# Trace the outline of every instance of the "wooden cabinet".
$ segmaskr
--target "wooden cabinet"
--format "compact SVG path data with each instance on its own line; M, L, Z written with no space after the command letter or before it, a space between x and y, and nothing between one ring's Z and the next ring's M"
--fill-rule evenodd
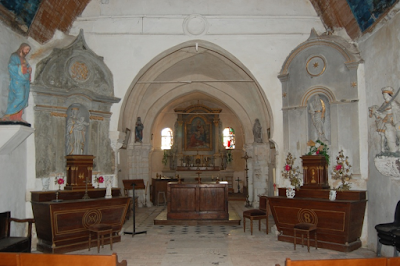
M167 184L167 196L168 202L167 215L167 219L172 219L187 220L191 219L198 220L229 220L228 205L228 184L210 183L206 184L184 183L177 183L173 182Z
M92 179L93 161L96 156L88 155L69 155L65 157L66 159L66 165L67 181L66 185L64 189L68 190L79 189L85 189L86 185L86 182L88 182L88 188L93 188L92 183Z

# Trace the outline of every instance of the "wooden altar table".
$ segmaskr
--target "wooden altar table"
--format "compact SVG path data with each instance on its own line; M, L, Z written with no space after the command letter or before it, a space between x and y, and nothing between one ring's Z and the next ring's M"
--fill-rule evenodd
M361 247L361 243L360 239L361 235L366 205L366 191L349 191L337 192L337 197L335 201L329 201L329 189L301 189L297 191L295 198L287 198L285 194L285 188L279 188L279 196L273 197L268 197L268 199L277 228L280 233L277 240L293 243L294 234L293 229L294 225L298 223L312 223L317 225L318 239L318 247L345 252L349 252ZM315 246L314 240L310 239L311 246ZM297 239L297 243L300 243L300 239Z
M96 190L88 190L90 199L81 199L85 191L60 191L59 196L64 201L58 202L52 201L55 191L39 192L32 192L32 206L38 239L37 250L46 253L63 253L83 249L87 249L89 244L89 235L88 226L99 223L111 225L113 229L112 242L121 242L121 236L118 234L124 223L130 200L130 197L123 197L119 196L111 198L104 198L105 192L104 188ZM119 193L119 189L113 189L113 195ZM110 239L106 237L105 242L109 243ZM97 195L103 195L100 197L94 197ZM80 198L76 199L78 193Z
M185 183L169 182L167 188L167 199L168 203L167 214L167 219L188 220L194 219L197 220L229 220L228 205L228 184L214 183Z

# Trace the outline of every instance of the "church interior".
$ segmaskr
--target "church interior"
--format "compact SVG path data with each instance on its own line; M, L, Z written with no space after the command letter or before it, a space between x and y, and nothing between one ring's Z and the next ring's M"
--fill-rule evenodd
M201 260L209 243L194 240L209 226L219 241L225 237L236 239L230 252L220 265L285 265L284 258L315 259L393 257L400 248L396 233L400 236L400 204L400 99L396 97L400 90L400 4L398 0L280 0L223 0L219 1L169 0L83 0L79 1L27 0L0 0L0 182L0 214L10 212L12 218L34 218L28 251L35 253L96 254L95 239L88 253L88 236L104 234L98 225L106 225L106 244L101 254L117 253L119 259L135 265L134 257L129 257L128 247L143 252L140 265L210 265L218 263ZM185 235L181 245L196 246L199 253L191 261L172 259L168 250L161 250L162 241L178 241L177 230ZM11 223L11 235L25 235L29 230L25 225ZM295 232L307 232L311 246L308 253L301 245L301 237ZM382 233L379 226L393 222L396 226ZM266 253L272 260L263 263L256 253ZM14 103L19 96L23 98L25 105L18 109ZM135 221L146 234L135 236ZM258 260L243 260L239 254L250 254ZM167 256L152 257L151 250ZM19 61L13 73L13 59ZM256 245L271 246L265 251ZM25 90L23 97L16 90ZM24 82L13 75L26 78Z

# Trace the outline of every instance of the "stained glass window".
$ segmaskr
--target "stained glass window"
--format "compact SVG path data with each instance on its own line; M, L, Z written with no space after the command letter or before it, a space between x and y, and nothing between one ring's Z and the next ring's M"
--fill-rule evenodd
M228 127L223 130L223 145L224 145L226 149L235 149L235 132L233 128L229 127Z
M173 142L173 131L169 128L164 128L161 132L161 148L162 150L171 149Z

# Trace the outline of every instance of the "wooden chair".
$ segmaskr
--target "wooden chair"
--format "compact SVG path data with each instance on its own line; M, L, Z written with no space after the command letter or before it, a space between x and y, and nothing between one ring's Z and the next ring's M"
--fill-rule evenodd
M301 235L301 239L302 247L304 244L304 235L306 235L307 239L307 244L308 252L310 252L310 233L314 233L315 241L315 247L317 250L317 227L315 224L307 223L299 223L294 226L294 250L296 250L296 237L297 233L300 233Z
M103 249L104 247L104 237L105 235L109 235L110 248L112 251L112 227L111 225L103 224L95 224L90 226L89 225L88 231L89 229L89 250L90 252L91 244L91 237L92 233L96 233L97 239L97 248L99 254L100 246L100 240L102 244Z
M265 219L266 221L266 233L267 235L269 230L268 221L268 209L267 205L268 205L267 197L263 196L260 196L260 204L259 209L254 209L248 210L243 212L243 221L244 231L245 233L246 222L246 218L250 219L251 225L250 224L251 232L251 236L253 232L253 220L258 220L259 222L259 230L261 230L261 220Z
M34 223L34 219L17 219L11 217L11 213L8 211L6 212L0 213L0 252L31 252L31 246L32 224ZM28 232L26 237L18 237L10 236L10 228L11 222L28 223Z

